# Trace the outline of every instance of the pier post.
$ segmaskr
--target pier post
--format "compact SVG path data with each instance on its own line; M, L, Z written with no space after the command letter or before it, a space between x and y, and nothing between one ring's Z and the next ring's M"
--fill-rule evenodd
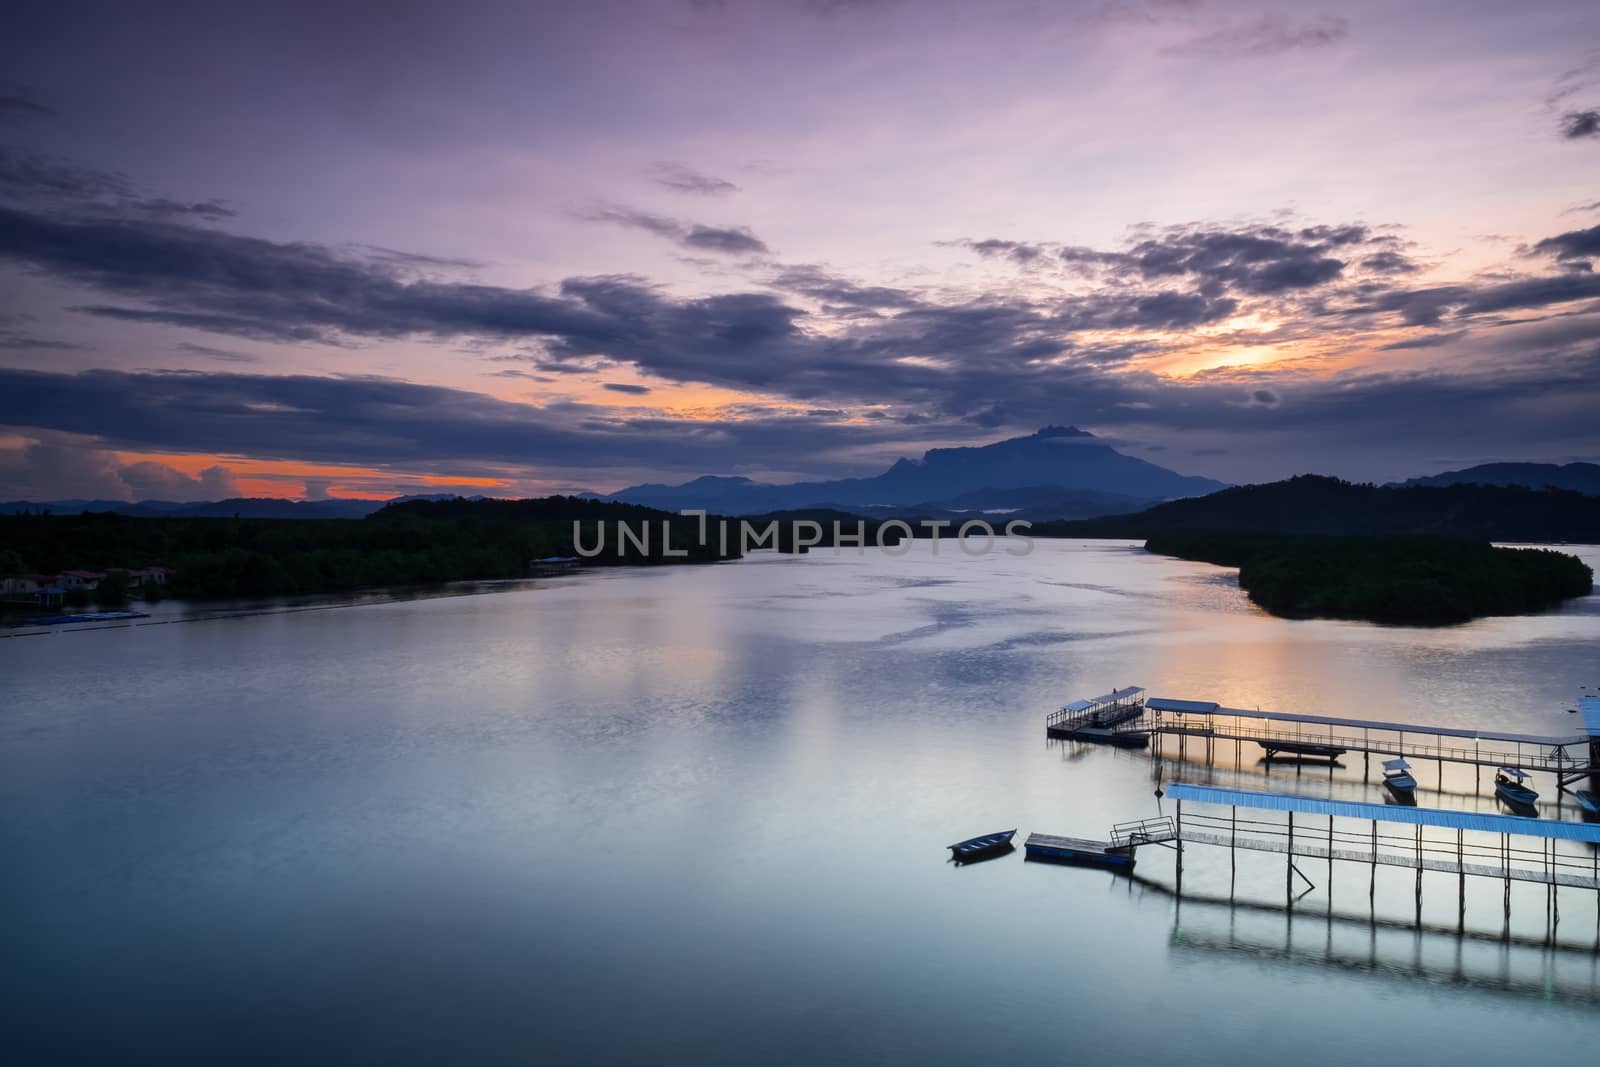
M1466 875L1464 863L1464 846L1463 831L1458 828L1457 833L1458 859L1458 877L1459 881L1458 894L1458 932L1464 928L1464 922L1466 901L1465 896L1465 879Z
M1377 829L1378 824L1375 818L1372 823L1371 857L1369 871L1369 909L1375 907L1375 875L1377 863L1378 840Z
M1237 826L1237 805L1230 806L1231 820L1229 840L1230 858L1230 904L1234 897L1236 878L1236 848ZM1596 857L1600 857L1599 852Z
M1181 799L1176 802L1176 818L1175 822L1176 840L1176 894L1181 900L1183 867L1182 809L1182 803Z
M1416 828L1416 920L1420 927L1422 922L1422 828L1419 824Z
M1293 908L1293 884L1292 877L1294 868L1293 861L1294 853L1293 849L1294 833L1294 814L1292 810L1288 812L1286 860L1286 900L1289 908Z
M1504 913L1505 918L1508 924L1511 912L1511 885L1510 862L1509 834L1502 833L1502 860L1504 879Z

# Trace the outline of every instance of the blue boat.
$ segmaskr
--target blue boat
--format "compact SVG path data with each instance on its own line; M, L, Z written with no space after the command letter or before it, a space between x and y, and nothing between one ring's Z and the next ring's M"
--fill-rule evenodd
M1513 807L1532 808L1538 799L1539 793L1524 784L1531 776L1520 768L1500 767L1495 776L1495 793Z
M948 846L952 853L952 858L958 863L972 862L981 859L990 858L1012 850L1012 840L1017 830L999 832L977 837Z
M51 625L114 621L148 618L148 613L133 611L105 611L101 612L89 612L29 618L26 623L33 625Z
M1410 771L1410 765L1403 756L1383 763L1384 772L1383 783L1399 802L1414 804L1417 783Z

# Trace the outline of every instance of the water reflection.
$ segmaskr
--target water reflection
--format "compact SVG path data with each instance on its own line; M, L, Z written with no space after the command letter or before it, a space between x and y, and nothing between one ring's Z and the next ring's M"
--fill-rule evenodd
M1474 991L1600 1008L1600 957L1594 948L1459 935L1454 929L1404 927L1336 916L1274 915L1267 909L1224 901L1210 902L1186 898L1178 910L1171 931L1171 951L1178 964L1208 967L1219 960L1259 966L1262 962L1354 974L1378 980L1468 989ZM1419 1029L1418 1039L1432 1039L1433 1031Z

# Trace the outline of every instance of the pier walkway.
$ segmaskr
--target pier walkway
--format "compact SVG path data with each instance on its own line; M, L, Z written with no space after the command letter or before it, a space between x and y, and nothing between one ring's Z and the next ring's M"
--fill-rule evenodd
M1582 857L1557 851L1554 841L1572 841L1600 845L1600 825L1348 801L1173 783L1166 793L1178 803L1176 839L1183 844L1204 844L1308 858L1338 860L1583 889L1600 890L1600 851ZM1288 812L1286 823L1237 818L1237 807ZM1184 800L1234 808L1230 817L1183 812ZM1294 814L1328 816L1327 827L1295 827ZM1379 834L1378 825L1384 822L1415 826L1415 835ZM1336 828L1335 819L1370 821L1369 832ZM1423 827L1454 830L1453 840L1424 836ZM1538 851L1513 844L1514 837L1539 839ZM1466 839L1466 833L1498 835L1498 844Z
M1127 747L1143 747L1153 738L1167 736L1204 741L1208 747L1220 741L1257 743L1270 759L1285 755L1332 760L1351 752L1488 767L1510 766L1556 773L1560 788L1600 771L1600 698L1585 696L1581 701L1586 732L1561 735L1528 734L1491 729L1451 727L1228 707L1212 702L1146 696L1142 688L1130 687L1090 700L1071 703L1046 717L1047 736L1065 739L1106 742Z

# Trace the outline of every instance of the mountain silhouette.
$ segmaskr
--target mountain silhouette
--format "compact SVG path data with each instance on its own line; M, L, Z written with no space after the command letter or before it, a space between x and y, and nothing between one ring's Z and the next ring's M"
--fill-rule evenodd
M1202 477L1183 475L1143 460L1122 454L1088 432L1074 427L1047 427L1032 435L1004 440L984 446L932 449L919 460L902 459L875 477L769 485L741 477L706 476L678 485L648 484L630 487L602 498L668 509L701 508L722 514L756 514L779 509L827 506L849 509L905 507L922 504L950 506L950 502L994 491L1052 488L1108 495L1105 506L1120 511L1144 502L1202 495L1226 487L1225 483Z

